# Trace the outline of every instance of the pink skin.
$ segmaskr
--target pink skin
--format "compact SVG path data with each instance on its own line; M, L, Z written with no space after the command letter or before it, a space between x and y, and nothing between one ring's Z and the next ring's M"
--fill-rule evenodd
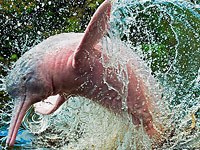
M29 107L34 104L36 111L43 114L50 114L57 110L70 96L80 96L88 98L113 111L120 114L122 111L122 97L119 95L122 94L122 83L116 79L117 74L113 70L113 68L108 68L111 70L107 74L107 82L117 90L109 89L107 84L103 82L103 77L105 69L101 62L101 45L100 41L104 35L107 29L111 6L111 1L105 0L95 13L84 34L78 33L73 33L63 34L51 37L36 46L33 52L38 53L42 52L42 61L37 61L37 67L34 67L34 77L30 72L26 77L31 75L31 85L27 83L30 79L25 78L23 82L21 78L18 87L24 88L21 84L25 83L25 94L23 91L17 92L17 96L22 100L16 101L15 110L16 115L12 116L7 143L9 146L13 146L15 141L18 129L25 114ZM141 124L140 120L143 120L143 126L150 138L159 137L160 135L158 131L154 128L152 116L150 112L152 109L149 98L145 94L146 89L145 84L136 74L135 70L131 67L130 62L127 64L129 81L128 88L128 95L127 99L128 113L132 115L133 122L136 126ZM8 85L8 89L10 88L11 94L14 90L11 89L12 85ZM19 61L22 62L28 55L28 54ZM31 88L31 86L38 87L36 88ZM40 89L41 84L43 88ZM54 95L57 96L50 97ZM15 82L14 86L16 86Z

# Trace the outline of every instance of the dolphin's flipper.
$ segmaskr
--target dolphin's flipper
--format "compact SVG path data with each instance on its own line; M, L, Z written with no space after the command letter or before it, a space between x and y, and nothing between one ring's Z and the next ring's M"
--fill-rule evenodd
M65 99L62 95L61 97L58 93L58 95L48 97L48 98L43 101L39 102L34 104L34 108L36 112L42 114L46 115L50 114L54 112L65 102Z
M72 64L74 68L78 67L84 62L83 59L87 59L91 53L91 52L93 49L93 48L99 41L104 35L108 27L108 21L110 17L111 5L111 1L109 0L105 0L100 6L95 13L92 18L85 31L85 33L80 43L75 51L73 60L73 64Z

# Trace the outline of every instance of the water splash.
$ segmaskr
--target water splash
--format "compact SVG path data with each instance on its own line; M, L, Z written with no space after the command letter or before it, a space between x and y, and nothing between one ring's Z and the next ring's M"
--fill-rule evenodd
M198 26L200 25L199 18L200 18L197 7L191 3L188 3L184 1L146 1L142 3L138 1L136 1L129 3L125 3L117 2L114 11L114 17L111 23L114 27L112 32L129 44L148 64L151 68L155 77L157 77L163 88L163 99L168 102L168 106L170 110L169 116L170 118L168 124L172 124L175 128L172 147L170 148L181 148L181 146L191 148L186 141L197 141L199 138L199 110L200 106L199 101L199 96L200 90L199 85L196 81L199 75L198 74L200 66L199 62L200 54L199 43L200 39L199 36L200 31ZM191 135L192 139L186 140L190 133L186 128L189 128L191 122L194 122L194 118L191 117L191 113L196 116L195 121L195 133Z
M200 122L200 66L199 62L200 54L200 50L199 46L200 40L199 21L200 17L198 4L194 5L183 1L154 1L146 0L142 1L123 0L125 1L115 2L113 8L113 13L111 17L111 28L108 34L109 38L103 38L103 53L109 56L110 61L102 60L105 68L112 66L118 72L118 80L123 82L123 90L118 92L123 95L123 102L124 110L128 109L126 104L127 88L128 81L126 64L129 59L135 57L135 52L138 57L138 61L141 69L137 70L149 87L149 93L159 96L153 102L158 106L160 113L155 111L155 121L163 123L174 132L172 137L165 143L161 149L165 149L198 148ZM119 117L88 100L80 98L72 98L56 112L49 116L36 115L31 108L24 118L23 126L27 129L36 134L33 140L32 148L36 148L41 147L67 149L126 149L151 149L151 142L142 129L136 130L128 116L124 118ZM1 123L9 124L8 116L12 107L11 102L5 104L1 110ZM149 74L153 74L158 81L151 81ZM124 44L129 48L124 51L120 51ZM156 93L162 93L162 101L158 100L160 95ZM145 66L141 59L145 61L147 65ZM126 42L119 42L119 38ZM4 83L0 88L4 90ZM110 45L110 40L114 43ZM108 83L109 87L114 88ZM117 66L120 63L122 67ZM7 114L3 113L5 109ZM105 77L104 82L107 81Z

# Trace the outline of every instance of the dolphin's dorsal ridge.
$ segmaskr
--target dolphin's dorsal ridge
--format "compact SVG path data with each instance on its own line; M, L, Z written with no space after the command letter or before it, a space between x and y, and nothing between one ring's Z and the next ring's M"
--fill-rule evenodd
M111 7L111 2L107 0L102 3L102 4L97 10L93 16L88 26L85 31L84 35L80 43L77 47L74 53L73 63L72 64L74 68L79 67L81 63L86 62L82 59L87 59L92 52L93 48L102 38L106 32L106 31L108 27L108 22L110 17Z

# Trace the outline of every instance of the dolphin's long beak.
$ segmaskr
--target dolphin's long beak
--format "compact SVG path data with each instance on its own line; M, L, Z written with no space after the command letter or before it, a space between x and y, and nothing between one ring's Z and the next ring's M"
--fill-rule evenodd
M9 130L8 137L6 142L8 146L12 146L14 145L18 130L21 124L23 118L26 112L29 108L31 105L30 101L25 100L27 98L22 99L24 100L17 101L15 103L13 112L10 125Z

